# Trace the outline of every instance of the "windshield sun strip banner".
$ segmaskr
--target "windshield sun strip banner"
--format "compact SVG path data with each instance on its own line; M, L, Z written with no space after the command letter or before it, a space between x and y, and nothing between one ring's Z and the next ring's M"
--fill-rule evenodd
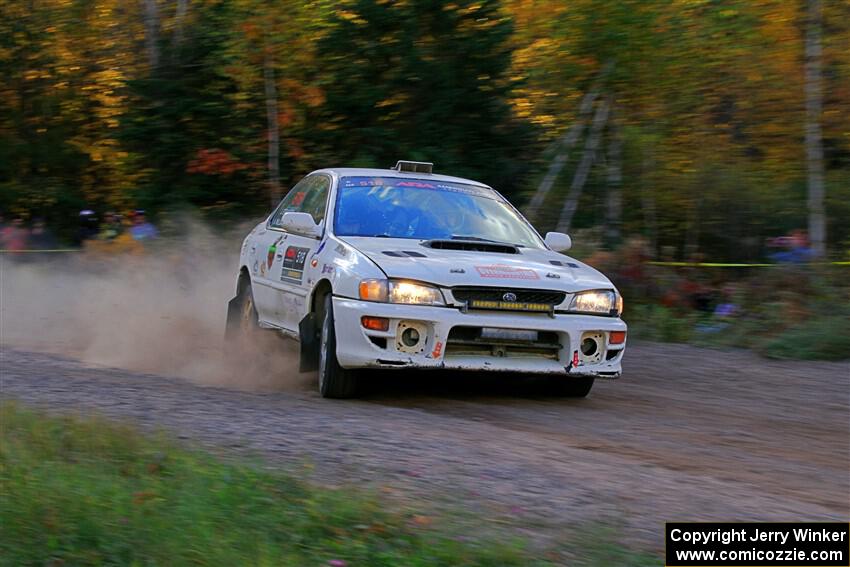
M340 178L339 185L340 189L370 187L382 187L392 189L422 189L461 193L496 200L500 200L495 192L488 188L466 184L415 178L378 177L354 176Z

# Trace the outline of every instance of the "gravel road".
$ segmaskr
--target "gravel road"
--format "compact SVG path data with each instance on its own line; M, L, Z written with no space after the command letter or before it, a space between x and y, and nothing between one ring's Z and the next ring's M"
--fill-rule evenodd
M313 480L333 484L365 484L423 502L450 502L495 518L503 516L551 534L595 521L614 522L630 541L648 549L662 548L663 521L756 520L845 520L850 519L850 363L769 362L747 352L707 350L685 346L633 344L627 353L625 377L617 382L598 382L588 400L547 399L520 385L500 383L498 375L468 381L457 375L399 374L381 376L367 397L352 401L323 400L315 393L311 376L304 376L270 391L256 392L198 385L179 378L87 365L65 357L4 348L0 360L0 395L32 405L63 410L90 411L174 431L178 436L223 447L257 452L288 468L311 462Z

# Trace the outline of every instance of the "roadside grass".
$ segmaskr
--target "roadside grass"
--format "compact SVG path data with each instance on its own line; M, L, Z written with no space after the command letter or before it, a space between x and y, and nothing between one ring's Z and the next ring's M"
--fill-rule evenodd
M824 360L837 361L850 359L850 293L844 272L818 274L789 270L769 274L758 280L736 285L735 297L727 300L735 304L735 312L729 316L672 308L649 302L637 302L627 309L624 315L632 338L652 341L686 343L702 346L733 347L749 349L769 358L805 360Z
M360 491L322 488L252 464L239 464L182 446L164 435L145 435L130 427L95 417L57 417L8 403L0 405L0 565L328 565L332 566L547 565L561 562L563 550L554 550L543 557L520 539L483 541L443 532L425 522L413 511L386 511L379 498ZM610 565L613 557L618 565L646 565L645 558L610 542L597 542L578 549L578 565Z
M802 321L790 321L782 317L780 312L770 313L771 305L766 305L759 313L737 319L718 321L711 316L692 313L679 313L674 310L658 305L639 305L633 307L631 316L627 318L630 338L653 341L692 344L698 346L743 348L752 350L768 358L795 360L813 360L840 361L850 359L850 309L835 308L834 312L814 314Z

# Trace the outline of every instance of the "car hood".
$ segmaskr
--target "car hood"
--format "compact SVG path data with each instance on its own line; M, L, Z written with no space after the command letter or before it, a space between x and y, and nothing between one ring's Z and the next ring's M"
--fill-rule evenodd
M570 292L591 289L613 289L610 280L593 268L565 255L542 249L519 248L519 254L492 252L434 249L420 245L423 241L412 239L360 237L344 237L340 238L374 262L391 278L402 278L431 283L446 287L473 285L535 289L555 289Z

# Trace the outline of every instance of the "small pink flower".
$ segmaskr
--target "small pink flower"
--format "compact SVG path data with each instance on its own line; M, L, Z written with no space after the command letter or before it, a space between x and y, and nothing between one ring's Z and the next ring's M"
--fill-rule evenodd
M346 567L347 565L346 561L339 559L333 559L328 561L328 565L331 567Z

